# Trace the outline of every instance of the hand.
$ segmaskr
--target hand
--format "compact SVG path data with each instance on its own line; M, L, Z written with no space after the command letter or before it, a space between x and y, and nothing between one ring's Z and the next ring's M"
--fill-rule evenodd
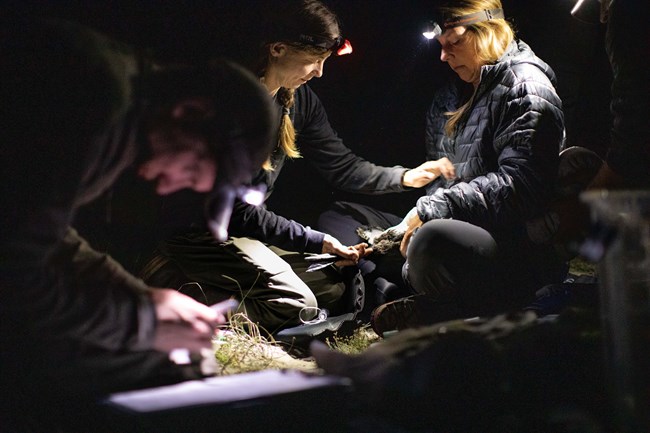
M225 317L213 309L173 289L155 288L151 295L153 301L158 321L153 345L154 349L164 352L169 352L174 349L185 348L191 351L198 351L202 348L211 348L213 332L217 325L225 323Z
M400 246L400 252L404 258L407 258L407 253L408 247L410 240L416 229L420 227L423 223L418 214L410 212L407 216L408 220L405 218L407 228L402 239Z
M380 241L385 240L393 240L393 241L401 239L404 235L409 226L409 221L411 221L415 215L417 217L417 210L415 207L411 209L400 223L385 230L374 239L375 244Z
M428 184L442 174L447 179L453 179L455 176L455 168L449 159L444 157L435 161L428 161L413 169L406 171L402 182L403 186L419 188Z
M339 260L334 264L338 266L349 266L356 265L360 259L368 255L372 252L372 248L368 248L368 244L362 243L352 246L344 246L336 239L330 235L326 235L323 242L322 253L328 253L337 255L342 257L345 260Z

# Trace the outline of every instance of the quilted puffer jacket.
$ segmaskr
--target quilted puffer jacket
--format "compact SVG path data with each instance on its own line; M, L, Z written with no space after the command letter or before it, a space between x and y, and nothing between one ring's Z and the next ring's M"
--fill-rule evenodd
M544 211L553 191L558 163L558 155L563 143L564 133L564 121L560 99L554 87L555 75L551 68L534 54L528 45L522 41L512 41L505 54L494 64L482 66L480 83L471 106L459 123L452 137L445 136L446 112L456 109L461 103L459 96L461 92L457 86L446 87L436 94L427 119L427 158L434 160L447 156L455 165L457 178L449 181L438 179L428 188L429 195L420 198L417 203L418 216L425 222L434 219L451 218L468 222L481 227L495 234L499 232L513 233L515 226L523 227L524 221Z

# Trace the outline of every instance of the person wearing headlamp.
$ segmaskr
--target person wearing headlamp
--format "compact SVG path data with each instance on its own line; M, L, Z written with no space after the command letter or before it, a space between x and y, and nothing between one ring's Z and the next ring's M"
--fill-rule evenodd
M111 392L172 383L204 377L198 361L179 366L169 358L176 348L196 354L211 349L214 329L226 321L222 313L170 288L153 288L128 272L112 258L95 250L72 228L78 211L110 188L121 173L133 164L142 178L155 183L159 195L185 189L208 192L245 186L271 152L274 123L270 98L256 78L244 68L227 61L216 62L212 67L156 68L134 50L91 29L66 21L4 16L0 19L3 34L0 43L4 109L0 115L4 125L0 162L0 411L4 431L115 431L96 418L98 400Z
M555 89L555 76L550 66L540 59L524 41L516 40L512 27L506 22L500 0L450 0L442 3L434 35L440 46L440 59L449 65L459 80L437 92L427 117L426 143L428 159L448 158L455 167L455 178L438 178L427 187L428 195L421 197L401 223L390 229L403 234L400 250L406 258L403 275L414 294L424 295L415 303L409 298L382 305L373 312L372 323L378 332L433 322L452 317L467 317L498 312L523 305L534 296L535 290L547 284L561 282L566 274L567 264L550 243L533 241L528 235L525 222L548 211L555 187L564 133L564 120L561 101ZM416 306L431 305L431 311L418 316L413 310ZM448 307L434 308L445 303Z
M272 191L284 164L290 159L303 158L334 187L353 192L375 194L404 191L411 187L423 187L435 177L429 163L410 170L399 166L383 168L356 156L346 147L330 125L323 105L308 85L309 80L322 77L325 63L332 56L341 56L352 52L352 44L341 36L339 21L335 14L319 0L270 2L258 27L262 33L255 52L245 53L255 58L248 62L275 101L275 107L280 123L276 149L253 181L267 186L267 197ZM322 307L338 299L344 289L340 284L327 284L324 292L300 280L282 260L270 265L268 258L274 256L264 244L297 253L330 253L340 256L339 265L353 265L366 253L363 245L345 246L334 237L278 215L263 207L253 207L238 200L230 222L230 234L234 237L224 244L216 242L204 231L188 232L164 241L159 248L159 254L144 268L143 275L147 281L181 284L192 281L200 282L202 289L195 298L210 303L210 291L215 297L234 294L243 299L242 309L250 319L271 331L299 323L299 311L308 306L306 319L314 318L317 306ZM176 197L164 204L173 220L174 209L195 207L182 203L184 199L197 200L201 198ZM195 221L183 224L187 230L200 219L198 214ZM235 282L223 275L235 278Z

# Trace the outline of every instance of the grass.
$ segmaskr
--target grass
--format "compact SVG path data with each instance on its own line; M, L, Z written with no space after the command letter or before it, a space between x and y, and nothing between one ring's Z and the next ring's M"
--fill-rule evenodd
M214 340L215 356L217 363L217 375L225 375L243 373L271 369L295 369L305 371L314 371L318 369L314 361L298 359L291 356L278 344L271 338L267 338L262 335L257 325L249 320L245 314L237 313L231 317L229 327L219 331Z
M597 271L596 267L597 265L593 263L587 261L579 257L577 257L570 261L570 267L569 272L576 275L595 275Z
M355 330L351 336L343 337L339 337L335 335L332 339L327 339L326 342L331 349L350 355L359 354L368 348L372 344L381 340L382 340L370 327L369 325L363 325Z
M257 325L249 320L243 313L237 313L231 317L230 324L226 329L220 331L214 340L214 348L218 375L228 375L272 369L295 369L308 372L318 371L318 367L312 358L297 359L288 354L283 347L271 338L267 338L262 335ZM352 355L361 353L374 343L382 339L367 325L364 325L354 331L352 335L344 337L335 336L326 340L326 344L333 350Z

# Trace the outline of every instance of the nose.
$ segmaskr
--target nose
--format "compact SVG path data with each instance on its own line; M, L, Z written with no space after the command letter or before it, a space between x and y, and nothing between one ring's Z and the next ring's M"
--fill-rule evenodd
M323 73L324 66L324 62L320 62L316 64L313 70L313 76L317 77L318 78L322 77Z
M440 56L440 60L444 62L447 62L449 58L449 51L443 47L441 49Z

